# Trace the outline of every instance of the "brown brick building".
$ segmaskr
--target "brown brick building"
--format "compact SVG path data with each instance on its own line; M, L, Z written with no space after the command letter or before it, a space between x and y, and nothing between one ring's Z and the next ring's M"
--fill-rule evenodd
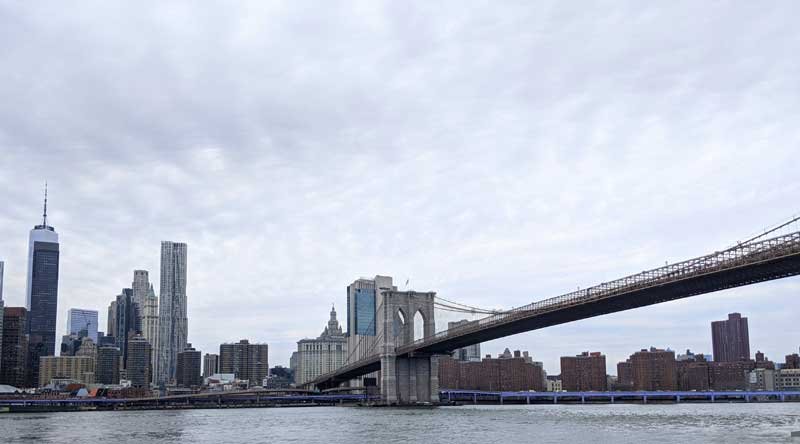
M585 352L580 355L561 357L561 377L563 389L567 391L607 391L606 356L598 352Z
M747 383L748 379L747 375L755 368L755 362L751 360L746 361L732 362L713 362L709 363L709 376L710 388L717 391L726 390L746 390L748 385Z
M488 357L480 361L465 362L449 358L442 358L439 362L439 384L442 388L492 391L525 391L529 390L542 391L546 389L544 372L542 366L518 355L518 357L493 359Z
M617 379L615 387L612 389L621 391L632 390L633 388L633 379L632 368L630 360L626 360L625 362L619 362L617 365Z
M677 379L678 390L687 391L706 391L710 389L709 364L703 355L692 355L691 359L676 361Z
M633 384L633 389L639 391L662 391L675 390L677 387L677 374L675 356L674 351L658 349L652 347L648 350L642 350L631 355L630 359Z
M786 355L785 359L785 363L782 368L787 369L800 369L800 355L796 354Z
M738 313L730 313L727 320L712 322L713 358L715 362L735 362L745 360L750 360L749 336L748 319L742 316Z

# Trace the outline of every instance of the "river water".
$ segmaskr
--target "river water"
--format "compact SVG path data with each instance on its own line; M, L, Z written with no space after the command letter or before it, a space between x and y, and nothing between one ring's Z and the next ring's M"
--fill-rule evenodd
M800 403L753 404L586 405L526 405L445 407L434 409L406 409L334 407L106 412L81 412L38 414L0 414L0 443L53 443L66 444L93 443L301 443L523 443L539 442L614 443L673 443L677 442L742 443L800 443L800 439L790 439L790 431L800 431Z

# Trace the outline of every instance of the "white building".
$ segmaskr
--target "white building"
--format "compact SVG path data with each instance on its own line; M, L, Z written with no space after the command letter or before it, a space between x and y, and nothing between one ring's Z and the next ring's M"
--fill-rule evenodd
M305 339L298 341L297 364L295 375L295 383L299 385L304 383L343 366L347 357L347 341L337 319L335 310L332 306L328 323L320 336L315 339Z
M775 379L775 389L783 391L796 391L800 390L800 369L782 369L776 372Z

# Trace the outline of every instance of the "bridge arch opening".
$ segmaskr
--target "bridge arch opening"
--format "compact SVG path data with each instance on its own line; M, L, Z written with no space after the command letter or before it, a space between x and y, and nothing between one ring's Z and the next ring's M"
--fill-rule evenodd
M398 308L394 318L393 327L393 332L395 337L399 337L404 336L404 333L407 322L406 320L406 316L402 308Z
M421 309L417 310L414 316L413 323L414 330L413 339L415 341L424 338L425 334L425 321L424 316Z

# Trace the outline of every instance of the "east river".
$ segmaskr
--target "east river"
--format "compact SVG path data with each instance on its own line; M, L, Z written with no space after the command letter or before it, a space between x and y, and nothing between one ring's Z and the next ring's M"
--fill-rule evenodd
M529 443L533 442L620 443L674 443L678 442L715 443L800 443L800 439L790 437L792 431L800 431L800 403L776 403L770 404L592 405L537 405L444 407L433 409L416 409L333 407L152 411L88 412L34 414L0 414L0 443L57 443L62 444L103 443L349 443Z

